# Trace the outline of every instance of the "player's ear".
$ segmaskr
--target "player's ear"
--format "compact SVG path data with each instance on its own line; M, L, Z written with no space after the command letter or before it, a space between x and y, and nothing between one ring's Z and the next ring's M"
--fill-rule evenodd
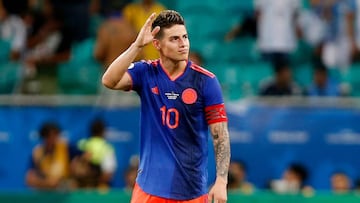
M153 46L158 50L160 50L160 41L158 39L154 38L153 41Z

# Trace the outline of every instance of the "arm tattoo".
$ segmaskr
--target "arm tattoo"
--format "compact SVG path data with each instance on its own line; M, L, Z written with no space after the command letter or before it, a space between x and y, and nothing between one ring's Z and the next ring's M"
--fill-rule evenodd
M226 180L227 180L229 164L230 160L230 146L229 135L226 122L222 122L220 123L216 123L211 126L211 133L213 138L215 155L216 167L216 175L222 177Z

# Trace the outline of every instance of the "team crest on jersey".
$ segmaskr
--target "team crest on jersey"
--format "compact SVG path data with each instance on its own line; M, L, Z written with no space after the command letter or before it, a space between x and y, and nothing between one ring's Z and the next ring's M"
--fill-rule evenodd
M169 100L176 100L179 96L179 94L172 92L170 93L165 93L165 94Z
M185 104L193 104L196 102L198 95L197 97L197 93L194 89L190 88L188 88L183 91L181 96L182 100Z

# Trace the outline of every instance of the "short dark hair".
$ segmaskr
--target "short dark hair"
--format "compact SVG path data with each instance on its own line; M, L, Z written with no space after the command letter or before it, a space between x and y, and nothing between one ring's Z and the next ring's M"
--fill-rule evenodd
M328 73L328 69L326 65L320 60L313 62L314 71L316 72L320 72L326 74Z
M279 73L285 70L288 70L290 67L290 62L286 59L281 59L274 61L272 64L276 73Z
M155 37L157 38L161 38L163 34L163 28L169 28L173 26L174 25L185 25L185 22L183 18L179 12L172 10L165 10L159 13L159 14L153 22L152 25L152 29L153 29L158 26L160 27L160 30Z
M306 180L308 176L308 174L307 170L302 164L296 163L292 163L291 165L290 163L288 170L289 170L297 174L301 180L302 182Z
M91 129L91 136L103 136L103 134L105 131L105 126L104 122L100 119L95 119L91 124L90 131Z
M39 132L40 136L42 139L46 139L50 134L50 133L55 131L56 133L60 132L60 128L57 123L53 122L47 122L45 123L44 123L41 127Z

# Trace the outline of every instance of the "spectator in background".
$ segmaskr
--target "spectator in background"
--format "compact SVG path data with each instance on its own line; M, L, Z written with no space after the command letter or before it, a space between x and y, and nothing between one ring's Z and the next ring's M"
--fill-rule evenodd
M26 174L26 182L29 187L37 189L51 190L72 189L74 188L73 182L69 178L69 168L70 156L68 144L60 137L60 129L56 123L52 123L44 123L40 129L39 133L42 141L42 143L36 146L33 150L31 160L31 164Z
M278 61L286 60L290 60L290 55L295 51L297 42L297 35L300 35L300 30L296 23L301 7L301 0L255 0L255 10L257 18L258 48L264 59L273 63L278 63Z
M306 168L303 165L295 163L291 163L286 169L283 174L281 179L272 180L270 183L270 189L275 192L278 193L297 193L301 192L310 188L309 186L305 186L305 180L307 179L308 175Z
M112 0L113 4L112 5L113 10L108 14L107 19L103 22L98 31L96 42L94 50L94 54L95 58L101 62L106 69L114 59L121 53L127 49L136 38L137 33L133 28L123 17L121 12L122 4L115 0Z
M65 27L63 20L63 13L52 4L53 0L45 0L41 12L31 12L28 20L31 24L30 31L27 40L27 49L24 60L29 73L27 78L24 82L22 90L25 93L38 93L49 94L58 92L57 83L57 65L61 62L67 61L70 57L71 45L71 39L69 31Z
M302 92L300 88L294 81L292 77L292 71L288 62L284 61L278 61L274 66L274 73L275 73L274 77L269 80L268 80L261 82L259 95L263 96L284 96L301 95Z
M309 4L309 8L302 10L299 16L298 21L299 26L301 30L303 40L307 45L311 47L312 51L311 56L316 60L321 60L321 56L322 42L323 44L325 39L326 33L326 23L319 9L322 5L323 0L308 0Z
M116 156L114 150L112 146L105 138L105 125L102 120L97 119L92 122L90 128L91 132L91 136L89 138L80 140L78 143L78 148L82 153L78 156L75 157L72 161L71 168L72 174L75 179L77 183L77 188L100 188L105 189L111 186L111 182L117 166Z
M21 15L25 13L27 4L23 2L15 2L12 0L0 0L0 39L10 44L10 52L8 58L12 60L19 60L25 49L26 35L26 27ZM4 49L4 47L1 48Z
M236 24L225 36L225 41L231 41L236 38L238 37L247 36L255 38L257 38L257 22L256 17L254 12L250 13L252 14L247 14L243 20L242 19L241 23Z
M351 191L351 180L349 176L346 173L342 172L338 171L340 172L335 172L332 174L330 179L331 183L331 188L334 193L347 193Z
M89 29L90 23L90 0L51 0L55 8L60 11L63 15L62 14L62 19L64 23L64 27L69 31L72 42L77 43L75 42L80 42L86 39L91 35L89 35L90 27Z
M322 56L323 62L329 67L334 68L339 68L345 72L353 60L351 59L357 54L358 50L356 46L355 31L355 11L356 5L355 0L332 0L330 1L322 1L318 9L326 24L326 33L324 42L322 46Z
M228 183L227 188L228 186L228 191L238 192L247 193L252 193L254 190L254 186L250 183L246 181L246 167L243 162L237 161L231 161L229 167Z
M348 95L349 93L342 89L340 83L330 77L328 70L323 63L320 62L316 64L315 65L313 72L313 81L311 85L305 90L305 95L310 96L333 96L331 97Z
M51 0L44 0L43 10L39 11L32 11L29 14L31 24L30 31L29 35L27 39L27 48L26 59L30 63L34 64L35 66L39 63L55 63L65 61L69 59L70 55L70 49L71 43L69 34L65 28L62 20L63 16L61 11L55 8Z
M163 5L159 3L155 0L142 0L139 2L130 3L125 6L123 10L123 14L125 18L134 28L137 33L139 32L149 16L153 13L160 13L161 11L166 9ZM146 60L151 60L159 58L159 56L158 51L154 48L152 44L149 44L143 48L142 55L144 55L140 58L144 58Z

